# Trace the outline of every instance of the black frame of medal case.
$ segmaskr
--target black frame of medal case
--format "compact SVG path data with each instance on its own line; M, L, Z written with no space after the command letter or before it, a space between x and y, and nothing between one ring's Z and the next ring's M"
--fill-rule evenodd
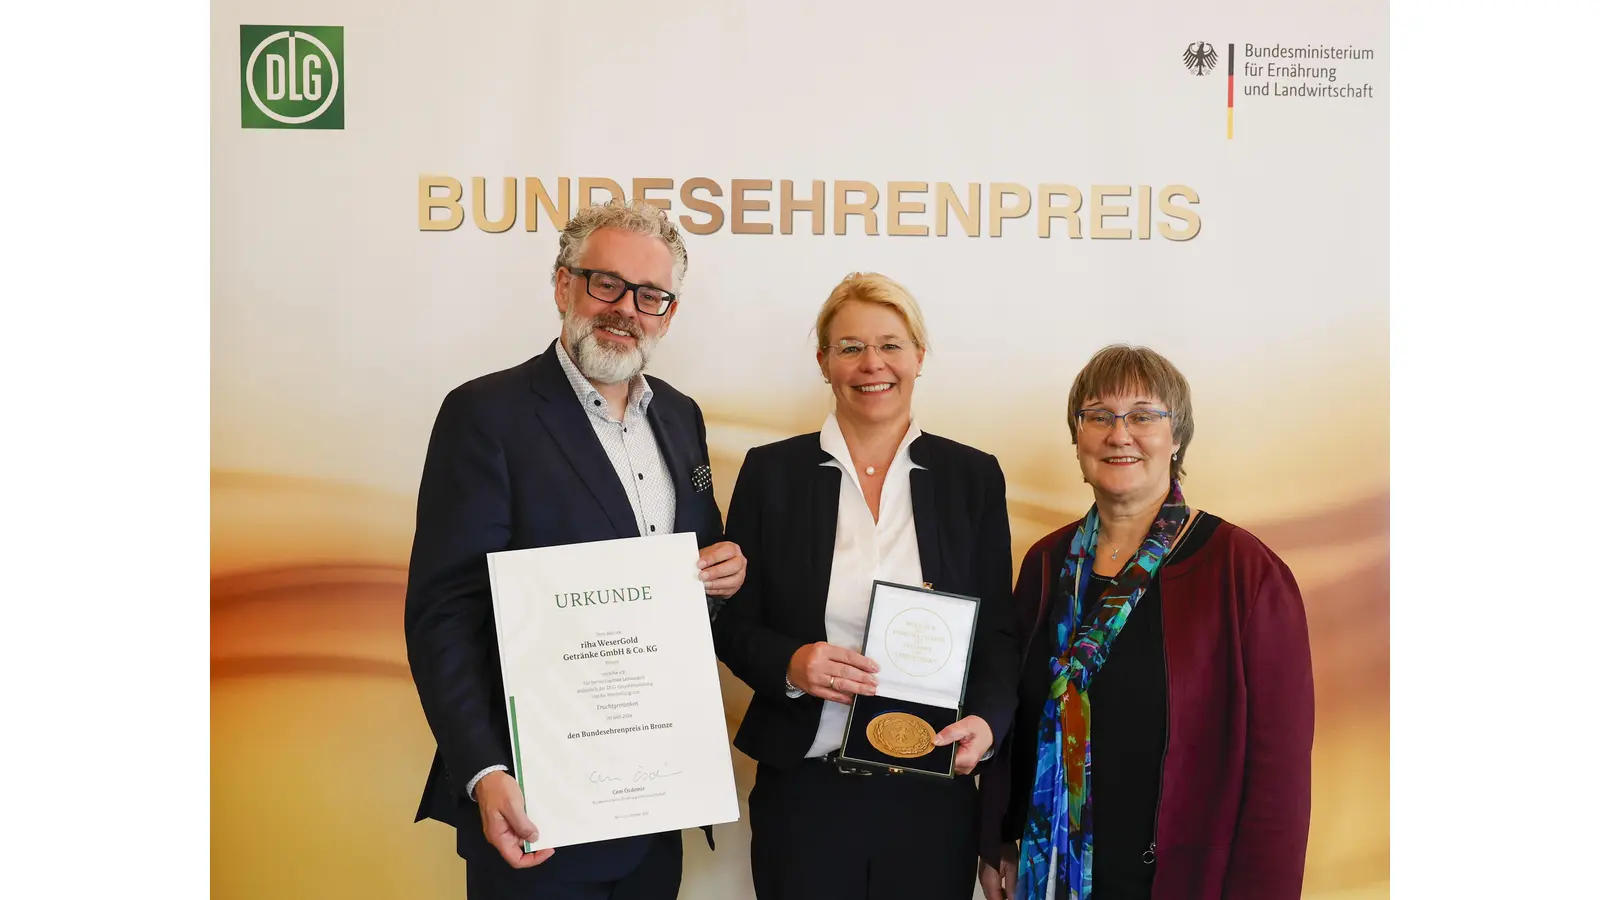
M867 635L871 634L879 585L970 602L974 604L973 622L968 634L960 696L955 709L885 697L856 695L852 702L839 755L839 760L883 769L892 773L912 773L949 780L955 779L954 766L956 743L937 748L923 757L908 759L882 753L872 746L865 733L867 724L881 715L892 712L906 712L921 718L934 728L935 734L962 718L982 598L936 590L927 585L915 586L874 579L863 643L864 650ZM863 711L858 725L857 709Z

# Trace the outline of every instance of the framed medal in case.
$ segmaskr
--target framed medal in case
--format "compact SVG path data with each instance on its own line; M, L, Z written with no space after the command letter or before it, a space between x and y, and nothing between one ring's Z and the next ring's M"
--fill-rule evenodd
M932 741L940 731L961 718L980 599L973 597L874 580L862 653L879 665L877 694L854 696L839 756L841 760L896 772L915 773L948 779L954 777L955 744L935 748Z

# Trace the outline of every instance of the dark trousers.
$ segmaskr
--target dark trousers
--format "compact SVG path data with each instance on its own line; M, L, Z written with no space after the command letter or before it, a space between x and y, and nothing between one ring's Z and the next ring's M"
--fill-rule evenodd
M529 869L512 869L499 856L481 857L476 854L466 860L467 900L673 900L677 899L682 873L682 833L675 831L654 836L653 843L637 867L613 881L580 881L551 878L538 871L542 866ZM559 857L563 850L558 847L554 856Z
M974 892L977 864L977 793L971 776L947 781L909 774L846 775L826 761L808 760L786 773L761 764L749 800L752 837L751 860L756 897L768 900L970 900Z

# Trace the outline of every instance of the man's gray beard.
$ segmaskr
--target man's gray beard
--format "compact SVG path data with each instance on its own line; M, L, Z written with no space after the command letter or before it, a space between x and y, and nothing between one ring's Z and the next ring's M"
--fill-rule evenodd
M596 384L616 384L630 381L644 370L655 347L657 338L643 335L643 329L629 323L620 323L614 318L603 315L589 320L579 319L570 308L563 316L563 336L572 353L574 364L585 377ZM636 333L637 345L633 348L622 348L603 342L593 334L607 318L613 326Z

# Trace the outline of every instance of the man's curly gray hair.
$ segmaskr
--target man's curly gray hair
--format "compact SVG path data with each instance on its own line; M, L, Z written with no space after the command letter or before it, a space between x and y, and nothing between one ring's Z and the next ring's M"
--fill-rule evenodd
M559 241L558 255L552 270L551 280L554 286L560 269L578 267L588 237L600 228L611 228L653 236L662 240L674 256L673 292L681 293L688 262L686 249L679 230L671 221L665 211L641 199L625 202L617 197L602 204L591 205L576 212L563 228Z

